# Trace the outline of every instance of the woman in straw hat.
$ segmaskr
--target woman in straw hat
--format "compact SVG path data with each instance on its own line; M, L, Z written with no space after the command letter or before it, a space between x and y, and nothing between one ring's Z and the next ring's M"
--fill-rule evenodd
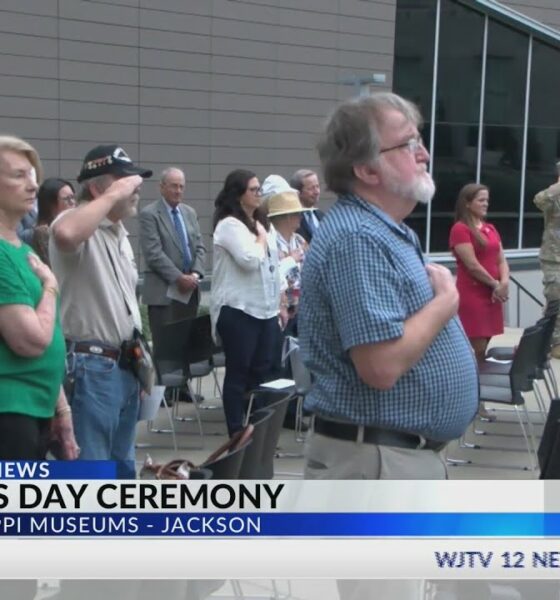
M297 191L291 188L285 179L278 175L271 175L264 180L262 188L269 218L276 232L277 249L280 262L280 273L282 280L281 315L284 322L286 335L297 336L297 307L299 300L301 288L301 271L308 244L301 235L296 232L299 227L303 212L310 210L302 206Z

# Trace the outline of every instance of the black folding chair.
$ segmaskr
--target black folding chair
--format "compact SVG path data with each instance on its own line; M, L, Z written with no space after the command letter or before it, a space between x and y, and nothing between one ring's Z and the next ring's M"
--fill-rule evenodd
M503 375L480 375L480 402L501 404L511 407L514 411L517 417L526 446L529 458L529 469L534 472L537 453L534 430L523 394L533 390L534 381L539 351L542 345L543 327L534 326L525 330L521 338L507 375L509 386L505 387L496 377L503 379ZM448 463L452 465L473 464L471 460L465 461L448 458ZM481 449L481 445L463 443L462 446L471 449Z
M202 448L204 443L204 432L200 412L200 407L196 400L196 394L191 383L193 379L205 377L213 370L210 361L213 350L213 345L211 334L210 315L202 315L193 319L181 321L165 326L161 337L162 341L159 345L154 357L158 374L158 383L172 390L173 409L174 419L183 422L196 421L201 440ZM178 415L180 391L185 388L189 391L195 413L195 417L186 417ZM151 423L149 431L155 433L175 433L174 428L170 430L154 428Z
M271 403L265 406L266 410L271 410L273 414L268 424L267 435L263 447L260 473L259 478L264 479L273 479L274 475L274 461L283 424L290 401L294 398L293 394L286 393L281 399L277 399Z
M252 444L252 440L248 440L244 445L222 456L211 462L206 462L201 465L202 468L209 469L212 473L212 479L227 479L225 480L239 479L239 476L243 462L244 456L247 449Z
M546 324L547 334L543 340L543 346L540 353L539 364L539 368L541 372L537 379L543 381L550 399L555 398L560 396L558 383L555 375L550 363L549 355L552 337L555 325L560 309L560 300L554 300L547 303L543 316L536 324ZM490 348L487 353L486 357L500 360L512 360L515 353L515 346L503 347L499 346Z
M239 475L239 479L257 479L261 478L262 472L263 452L265 447L266 440L269 434L269 428L270 422L274 414L273 410L265 408L256 411L251 415L250 422L253 426L252 436L251 437L252 443L247 449L245 453Z

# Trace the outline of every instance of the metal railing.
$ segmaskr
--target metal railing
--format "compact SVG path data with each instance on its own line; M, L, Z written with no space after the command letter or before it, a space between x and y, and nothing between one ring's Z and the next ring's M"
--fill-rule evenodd
M516 300L517 326L519 329L521 321L520 319L521 313L521 291L540 307L544 306L543 302L534 295L513 276L510 273L510 281L514 283L516 287Z

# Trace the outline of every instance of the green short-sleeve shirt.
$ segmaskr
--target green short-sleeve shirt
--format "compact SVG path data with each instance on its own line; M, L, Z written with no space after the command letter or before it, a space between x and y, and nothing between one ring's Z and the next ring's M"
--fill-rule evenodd
M0 337L0 413L11 412L42 418L48 418L53 416L64 373L65 345L57 309L57 314L52 341L40 356L32 358L16 355ZM24 244L20 248L0 239L0 305L18 304L27 305L36 308L42 297L43 291L41 282L31 269L27 257L32 251L30 247Z

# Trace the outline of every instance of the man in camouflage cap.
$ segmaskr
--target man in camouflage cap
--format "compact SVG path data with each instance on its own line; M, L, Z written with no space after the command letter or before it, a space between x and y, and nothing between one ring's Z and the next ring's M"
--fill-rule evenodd
M538 193L534 199L534 203L544 214L544 228L541 247L539 256L543 273L544 294L547 302L560 299L560 161L556 165L559 176L557 181L546 189ZM554 358L560 358L560 319L557 320L553 335L551 355Z

